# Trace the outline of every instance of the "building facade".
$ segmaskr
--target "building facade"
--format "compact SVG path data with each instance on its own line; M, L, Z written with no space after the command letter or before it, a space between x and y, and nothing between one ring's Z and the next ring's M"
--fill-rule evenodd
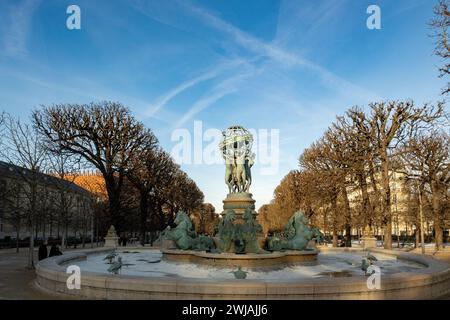
M48 238L60 238L66 231L68 236L90 235L92 227L92 204L93 198L91 193L73 182L58 178L53 175L36 172L15 165L0 161L0 240L11 239L24 239L30 236L30 219L33 219L33 225L35 226L34 235L37 239Z

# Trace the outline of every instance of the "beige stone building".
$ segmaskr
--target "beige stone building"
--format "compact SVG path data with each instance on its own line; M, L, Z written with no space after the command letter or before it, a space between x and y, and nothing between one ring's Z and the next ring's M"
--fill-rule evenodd
M61 208L60 201L62 192L66 200L68 235L71 236L76 235L77 231L81 233L82 229L87 230L89 234L92 227L85 224L92 224L90 217L92 214L92 197L90 192L72 182L59 179L54 176L38 172L33 181L36 181L38 198L37 196L38 212L35 213L37 229L37 238L57 237L63 233L60 214ZM0 240L7 238L14 239L17 237L17 225L19 230L19 240L30 236L26 226L27 210L30 210L29 205L29 185L24 180L32 177L32 171L4 162L0 161Z
M393 217L393 235L399 235L403 232L407 232L410 236L412 234L411 223L407 220L408 202L410 193L405 182L405 175L402 173L392 171L390 175L391 203L391 210ZM359 187L353 187L348 189L348 193L351 209L357 209L361 202L361 198L362 196ZM374 191L371 183L368 178L367 183L368 194L373 194ZM382 188L381 184L377 181L377 187L380 191ZM378 174L374 177L379 181L380 175ZM357 230L353 230L352 233L357 235Z

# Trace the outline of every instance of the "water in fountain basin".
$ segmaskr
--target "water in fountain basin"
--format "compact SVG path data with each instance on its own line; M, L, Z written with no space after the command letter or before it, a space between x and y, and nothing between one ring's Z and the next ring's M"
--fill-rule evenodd
M234 279L234 275L230 272L237 268L221 268L210 266L201 266L190 263L177 263L161 260L162 256L160 250L143 250L129 252L117 251L122 258L123 266L121 272L122 275L131 275L151 277L173 277L196 278L223 279ZM364 252L321 252L318 257L317 263L313 265L291 266L276 270L253 270L244 268L242 269L248 272L247 279L276 280L298 280L311 278L328 277L359 276L363 275L361 268L361 262ZM374 264L380 267L382 274L391 274L399 272L406 272L422 268L425 266L408 261L398 260L394 257L379 254L375 254L378 260ZM105 263L103 259L105 254L88 256L87 260L76 262L81 271L103 273L108 273L107 269L110 265Z

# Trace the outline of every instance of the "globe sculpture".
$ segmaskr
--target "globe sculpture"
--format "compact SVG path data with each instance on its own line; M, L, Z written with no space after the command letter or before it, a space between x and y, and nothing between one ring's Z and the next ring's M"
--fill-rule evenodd
M230 193L240 193L244 192L248 193L251 183L251 168L254 163L255 154L252 151L253 136L250 132L241 126L231 126L222 132L223 137L219 146L226 164L225 181L228 187Z

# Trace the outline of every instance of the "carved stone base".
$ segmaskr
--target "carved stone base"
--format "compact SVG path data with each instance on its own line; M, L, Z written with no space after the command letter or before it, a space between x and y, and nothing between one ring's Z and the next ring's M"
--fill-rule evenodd
M105 242L104 247L108 247L117 248L118 246L118 241L119 237L108 237L108 236L104 238L105 240Z
M246 211L250 209L256 222L257 213L255 210L255 201L252 197L252 193L241 192L243 193L234 193L228 194L226 198L223 202L224 203L222 216L226 214L228 210L233 210L235 213L235 217L233 225L239 227L238 225L242 225L246 223L244 219L244 215ZM245 251L248 250L242 248L246 246L245 242L241 242L235 238L230 247L227 251L231 253L249 253ZM263 252L265 251L261 249L264 247L265 238L261 231L256 233L256 234L259 251Z
M224 211L222 215L226 213L227 210L231 209L235 211L236 216L235 223L244 223L243 215L249 207L253 212L255 219L257 214L255 210L255 201L252 197L252 193L232 193L228 194L225 200L223 200L224 205L223 207Z
M118 237L114 226L112 225L111 225L104 239L105 241L104 247L108 247L117 248L118 246L118 241L119 237Z
M163 239L161 243L161 248L164 249L170 250L171 249L177 249L175 242L172 240L167 239Z
M362 244L363 249L372 248L376 248L377 246L377 239L374 237L363 237L361 238Z
M316 250L317 248L317 244L316 240L311 240L308 242L307 249L311 249Z

